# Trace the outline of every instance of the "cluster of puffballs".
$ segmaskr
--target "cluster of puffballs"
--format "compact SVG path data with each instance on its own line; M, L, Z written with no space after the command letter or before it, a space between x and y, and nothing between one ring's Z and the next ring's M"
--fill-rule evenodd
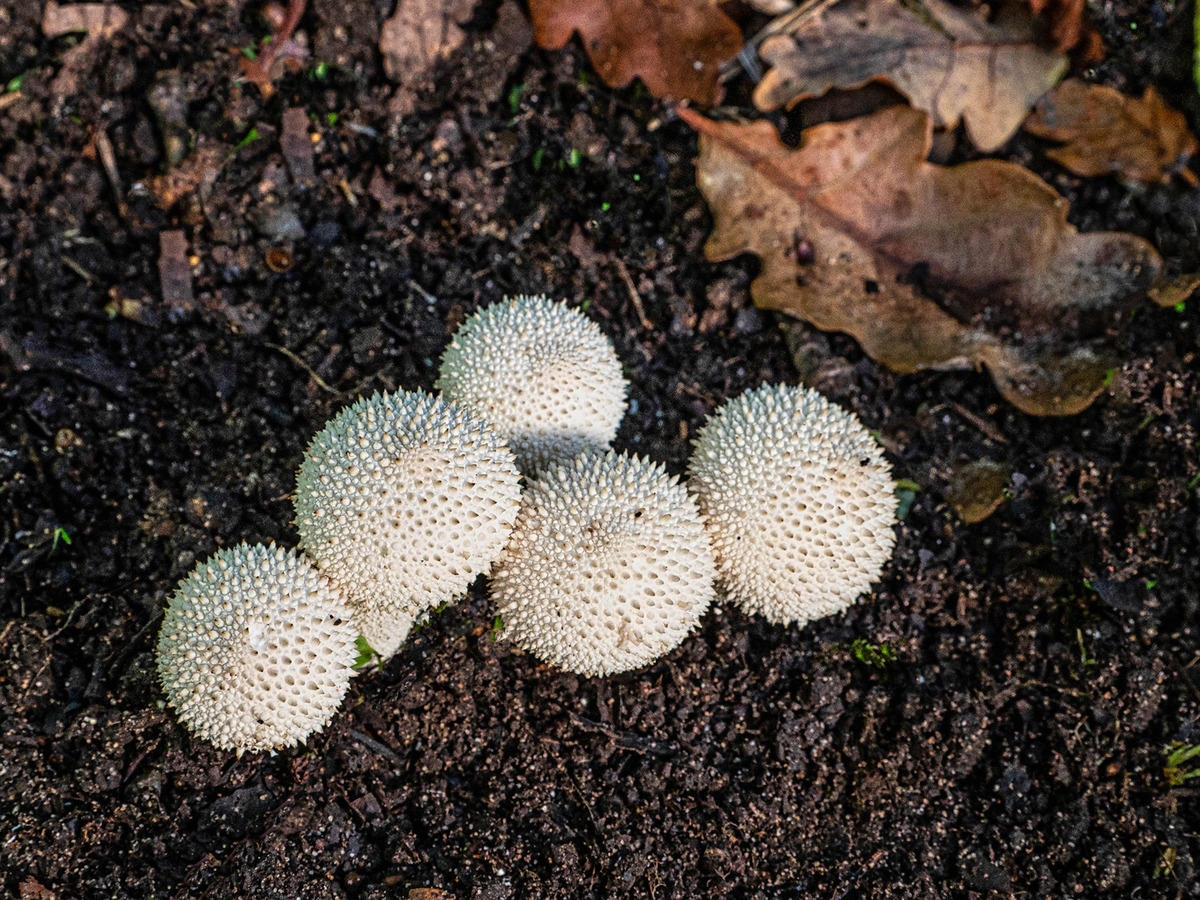
M441 360L436 396L421 391L374 394L343 409L310 441L293 496L299 548L242 544L216 553L181 582L166 610L157 646L157 667L169 703L190 731L222 748L244 752L291 747L325 726L341 703L365 644L380 660L394 655L420 617L462 597L479 574L487 575L500 636L545 662L582 675L607 675L644 666L681 644L716 598L777 623L802 623L843 610L876 580L894 545L895 500L890 468L876 442L855 416L804 387L764 386L733 398L709 417L695 440L684 483L650 459L609 450L627 406L628 387L611 341L578 310L542 297L521 296L488 306L463 322Z

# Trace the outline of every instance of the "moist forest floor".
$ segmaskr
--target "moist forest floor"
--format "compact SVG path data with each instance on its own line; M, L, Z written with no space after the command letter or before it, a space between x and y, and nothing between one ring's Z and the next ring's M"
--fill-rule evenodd
M71 94L51 87L73 38L43 38L40 2L0 3L0 77L25 76L19 101L0 108L0 895L27 898L402 898L422 887L465 898L698 898L1187 897L1200 895L1197 788L1166 761L1172 743L1200 744L1198 418L1200 299L1177 309L1139 308L1110 390L1087 412L1068 419L1033 419L1005 405L983 373L894 375L865 358L853 342L757 311L749 301L750 257L712 266L700 253L711 220L694 183L695 136L643 91L599 86L577 45L555 54L528 48L518 20L480 15L468 44L400 111L376 50L389 1L313 2L301 23L313 57L266 101L237 80L236 54L264 33L252 10L216 1L131 8L132 25L88 59ZM198 560L238 541L296 543L288 494L306 441L351 398L383 388L431 388L440 351L465 315L505 294L541 292L582 304L612 339L632 381L632 405L616 443L682 472L697 425L722 401L764 381L805 382L857 413L880 436L899 477L920 485L881 583L849 611L799 630L716 607L681 648L643 671L601 680L555 672L492 636L483 586L420 630L384 669L358 678L330 727L297 750L239 758L192 739L164 706L151 654L166 597ZM1200 194L1182 182L1133 190L1113 179L1079 180L1045 160L1042 144L1020 135L1004 149L1062 190L1081 229L1129 230L1155 242L1172 272L1200 270ZM1093 77L1136 94L1152 82L1197 124L1185 9L1117 2L1097 5L1110 56ZM959 466L982 458L1012 466L1007 499L987 521L966 527L946 500ZM194 154L217 144L237 149L164 210L154 183L172 143ZM292 179L279 148L284 108L303 108L317 140L312 183ZM193 295L162 296L160 232L184 231ZM111 144L121 195L105 173L103 134Z

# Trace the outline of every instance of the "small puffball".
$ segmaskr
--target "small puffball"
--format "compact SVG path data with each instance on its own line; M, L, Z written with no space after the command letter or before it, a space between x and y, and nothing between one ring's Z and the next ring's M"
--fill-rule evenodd
M529 477L552 462L567 462L586 449L608 449L627 407L628 386L611 342L582 312L540 296L520 296L483 308L463 322L442 358L436 387L449 400L464 405L486 419L513 450L520 470Z
M659 464L622 454L587 451L570 464L549 467L528 484L511 541L492 578L491 595L503 624L502 635L541 659L582 675L606 675L646 665L676 647L694 628L714 596L715 567L708 538L694 501L683 486Z
M717 410L700 430L689 464L689 483L707 523L719 569L718 582L731 602L776 623L802 623L844 610L876 580L893 551L896 502L890 467L877 443L854 415L832 404L816 392L801 387L764 386L733 399Z
M341 703L353 671L356 631L345 603L307 558L282 548L242 545L218 552L180 583L165 612L157 646L157 669L169 703L190 731L223 749L244 752L291 747L325 726Z
M520 501L519 476L511 453L482 419L457 406L420 391L376 394L341 411L311 442L299 471L294 501L301 546L348 599L361 633L381 656L397 648L416 614L462 595L479 574L487 573L507 543Z

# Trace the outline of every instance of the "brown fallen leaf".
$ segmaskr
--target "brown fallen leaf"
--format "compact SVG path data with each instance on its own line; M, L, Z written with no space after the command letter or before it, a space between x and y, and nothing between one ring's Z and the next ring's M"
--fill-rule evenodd
M467 37L462 26L472 18L476 0L397 0L393 14L383 23L379 46L387 76L401 85L398 105L406 110L411 108L413 95L428 79L436 65L462 47Z
M655 97L712 104L720 100L719 64L738 54L743 39L737 25L721 10L715 0L530 0L530 14L534 23L536 44L549 49L562 48L576 31L600 77L610 86L625 86L637 76Z
M946 493L946 497L966 524L975 524L989 517L1008 496L1008 486L1011 479L1011 467L1005 463L989 460L976 460L957 467Z
M1152 284L1162 263L1156 251L1142 239L1123 233L1080 233L1067 222L1067 202L1031 172L1010 163L988 159L946 168L925 162L933 133L929 117L917 110L900 105L852 121L815 126L803 132L800 148L785 147L770 122L721 123L682 108L678 114L701 134L697 181L713 212L714 228L705 249L709 260L724 260L748 251L762 258L762 271L750 288L757 305L794 314L824 330L848 332L877 360L899 372L986 366L1003 395L1021 410L1038 415L1070 415L1088 406L1104 387L1110 365L1103 332L1128 298Z
M1149 298L1159 306L1165 308L1174 307L1189 300L1194 292L1200 287L1200 274L1192 273L1177 275L1170 279L1164 279L1149 289L1148 294Z
M1183 167L1197 150L1197 142L1182 114L1167 107L1151 85L1140 100L1105 86L1089 84L1077 79L1069 79L1042 98L1023 126L1031 134L1066 144L1046 151L1048 156L1077 174L1092 177L1111 174L1146 183L1165 182L1176 172L1195 183L1195 175Z
M1071 54L1076 65L1083 66L1101 61L1104 57L1103 43L1100 35L1086 10L1086 0L1028 0L1032 11L1046 22L1047 27L1045 36L1057 51Z
M922 0L929 17L917 14L899 0L844 0L798 20L793 30L766 38L758 52L771 68L753 93L758 108L771 111L836 88L856 88L874 80L887 81L907 97L914 106L929 113L937 127L954 127L961 118L974 145L987 153L998 149L1017 131L1033 104L1068 71L1067 56L1042 47L1036 39L1033 19L1028 10L992 22L939 0Z

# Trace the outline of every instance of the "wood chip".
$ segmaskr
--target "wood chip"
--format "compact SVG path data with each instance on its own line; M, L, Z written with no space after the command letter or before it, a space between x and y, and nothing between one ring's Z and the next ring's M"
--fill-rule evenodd
M280 140L281 149L293 180L298 183L310 184L315 181L312 138L308 129L308 115L304 109L292 107L285 110L282 117Z
M159 269L163 300L171 307L190 309L195 305L191 279L191 267L188 257L188 246L185 234L180 229L160 232L160 248Z

